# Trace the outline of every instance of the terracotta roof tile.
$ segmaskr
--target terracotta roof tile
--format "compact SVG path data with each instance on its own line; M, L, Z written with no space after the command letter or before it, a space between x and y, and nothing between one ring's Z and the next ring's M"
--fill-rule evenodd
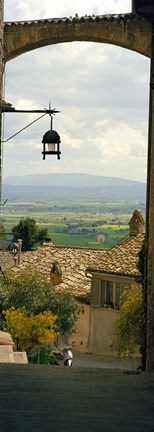
M76 22L80 23L87 22L101 22L109 20L109 21L113 20L117 20L134 19L134 15L131 13L128 13L124 14L117 14L97 15L87 15L79 17L78 15L76 16L71 17L55 18L42 19L38 20L18 21L14 21L6 22L4 23L5 27L9 26L24 26L38 24L43 23L41 24L52 23L62 23L60 22L69 23ZM143 17L139 16L136 18L140 19Z
M36 270L50 277L50 271L54 262L57 261L60 266L62 273L62 283L57 286L57 290L71 289L73 295L77 298L89 300L90 292L91 279L85 274L95 272L128 276L133 277L139 273L137 268L138 254L141 249L144 239L144 234L139 234L136 236L127 235L123 240L110 250L100 249L88 249L72 247L63 247L52 245L44 246L40 247L34 251L30 251L22 254L22 262L20 266L13 267L12 271L16 273L22 270L30 269L31 271Z
M58 287L59 290L70 288L73 294L77 298L85 298L90 295L90 279L86 277L85 271L88 265L95 262L102 261L107 251L102 249L89 249L70 247L62 247L51 245L40 247L34 251L29 251L22 254L22 261L20 266L14 267L13 266L12 271L17 272L25 269L36 270L50 277L50 271L54 261L58 261L62 271L62 283Z
M91 272L108 273L116 274L121 275L127 275L132 277L139 274L137 267L138 259L138 254L142 247L144 239L144 234L139 234L135 236L127 235L123 240L110 250L104 255L103 260L95 262L87 267L87 271Z

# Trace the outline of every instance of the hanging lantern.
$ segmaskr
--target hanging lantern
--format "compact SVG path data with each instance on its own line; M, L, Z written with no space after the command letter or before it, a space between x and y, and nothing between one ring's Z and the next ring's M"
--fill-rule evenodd
M43 145L43 149L42 153L43 155L43 159L45 159L45 156L48 155L57 155L57 159L60 159L60 153L61 155L60 146L60 138L59 134L55 131L51 129L52 130L47 131L44 135L42 141Z
M42 153L43 155L43 159L45 159L45 156L48 155L57 155L57 159L60 159L60 153L61 155L60 148L60 137L59 135L56 131L52 129L53 117L51 114L49 114L51 119L50 131L49 129L44 135L42 141L43 145L43 149ZM50 103L49 105L49 110L50 108Z

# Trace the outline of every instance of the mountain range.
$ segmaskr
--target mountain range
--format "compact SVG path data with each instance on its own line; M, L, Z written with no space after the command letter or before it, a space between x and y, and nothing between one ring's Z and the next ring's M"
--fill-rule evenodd
M145 202L146 192L146 184L141 182L113 177L99 176L79 173L63 174L55 174L37 174L22 176L14 176L8 177L3 180L3 198L23 200L38 200L42 201L55 198L61 199L68 198L83 198L84 196L88 199L117 200L115 201L124 200L139 200Z
M121 186L126 187L124 186L139 185L145 185L145 184L134 180L130 180L113 177L101 176L79 173L64 174L58 173L51 173L47 174L36 174L21 176L11 176L4 179L4 184L20 185L41 186L53 186L78 187L90 187Z

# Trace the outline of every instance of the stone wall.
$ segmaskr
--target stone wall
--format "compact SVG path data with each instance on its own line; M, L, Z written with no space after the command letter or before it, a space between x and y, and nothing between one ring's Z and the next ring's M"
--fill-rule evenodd
M3 71L4 66L3 63L3 34L4 30L3 19L3 13L4 1L2 0L0 0L0 103L1 105L2 95L2 87Z
M3 41L4 41L3 37L4 31L3 17L4 9L4 0L0 0L0 204L1 204L2 186L2 180L1 182L2 176L2 163L1 158L2 158L1 139L2 120L1 111L2 102L3 86L3 80L4 64L3 45Z

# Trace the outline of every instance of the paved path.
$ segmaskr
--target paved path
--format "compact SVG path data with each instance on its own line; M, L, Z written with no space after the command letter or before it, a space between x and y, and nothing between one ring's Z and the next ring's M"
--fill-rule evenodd
M75 353L74 355L73 362L73 366L76 367L84 367L110 369L130 370L135 371L139 365L139 362L132 358L132 359L125 360L127 359L121 359L117 357L109 357L101 355L95 355L80 353Z
M51 366L23 365L0 365L0 432L98 432L154 432L154 374L142 374L138 375L118 370L109 370L94 368L80 368L74 367L70 368Z

